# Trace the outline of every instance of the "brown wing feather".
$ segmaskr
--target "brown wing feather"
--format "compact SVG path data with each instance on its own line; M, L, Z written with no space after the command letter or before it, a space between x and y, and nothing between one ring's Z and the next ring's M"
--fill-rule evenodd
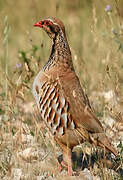
M96 117L91 108L89 102L86 97L81 87L79 80L74 71L72 71L66 67L60 65L57 67L57 71L54 71L54 68L51 69L49 75L48 74L43 76L46 78L49 76L52 81L53 79L53 81L57 79L57 80L59 84L59 93L61 93L65 98L68 102L70 105L70 114L72 114L74 119L75 119L77 125L81 127L82 126L88 131L92 132L93 133L99 133L104 132L103 128L100 122Z
M77 77L74 72L69 73L71 74L67 74L67 76L63 79L61 78L62 89L66 98L67 98L70 105L70 111L77 123L77 125L81 127L82 126L88 131L95 133L99 133L104 132L103 128L100 122L96 117L93 112L90 106L89 101L87 101L86 96L85 96L80 84L80 83Z

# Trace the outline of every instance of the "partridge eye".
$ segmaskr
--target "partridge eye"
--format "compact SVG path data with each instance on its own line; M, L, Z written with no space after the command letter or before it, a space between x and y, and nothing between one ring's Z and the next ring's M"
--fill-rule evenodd
M49 25L49 23L50 22L46 21L46 25Z
M41 25L44 25L44 21L41 21Z

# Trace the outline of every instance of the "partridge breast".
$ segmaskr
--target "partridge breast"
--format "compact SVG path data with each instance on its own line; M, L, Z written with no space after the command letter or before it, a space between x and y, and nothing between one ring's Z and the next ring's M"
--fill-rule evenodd
M60 79L54 79L52 75L52 79L50 79L48 78L48 74L41 72L37 75L37 76L34 82L33 87L33 93L35 98L42 117L42 119L44 119L46 124L52 133L53 135L62 136L65 134L66 129L75 129L75 123L70 112L70 108L69 103L65 97L64 98L64 93L63 88L61 91L59 87L63 85L60 84Z

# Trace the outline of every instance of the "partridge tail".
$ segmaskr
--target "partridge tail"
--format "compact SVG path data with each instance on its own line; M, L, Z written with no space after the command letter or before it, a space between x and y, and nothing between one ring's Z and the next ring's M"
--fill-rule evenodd
M96 134L92 134L91 133L90 138L93 142L94 144L99 146L105 148L111 152L116 156L118 156L118 152L117 151L111 144L111 143L107 137L104 133L94 133Z

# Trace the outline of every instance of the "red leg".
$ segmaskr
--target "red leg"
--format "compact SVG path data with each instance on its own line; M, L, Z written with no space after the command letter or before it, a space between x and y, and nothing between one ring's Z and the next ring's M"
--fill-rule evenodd
M58 169L61 173L62 169L62 167L68 169L68 175L72 176L72 166L71 166L67 164L63 162L65 161L61 161L60 165L59 163L58 165Z
M65 161L61 163L65 165L62 166L67 167L69 177L70 175L71 177L73 173L72 166L72 154L71 149L70 149L66 147L63 152L63 161Z
M67 168L68 172L68 175L71 176L72 176L73 172L72 167L72 153L71 149L67 146L61 143L61 141L60 141L56 138L55 138L57 142L61 148L63 153L63 161L61 163L62 166L66 168ZM61 167L58 168L61 170Z

